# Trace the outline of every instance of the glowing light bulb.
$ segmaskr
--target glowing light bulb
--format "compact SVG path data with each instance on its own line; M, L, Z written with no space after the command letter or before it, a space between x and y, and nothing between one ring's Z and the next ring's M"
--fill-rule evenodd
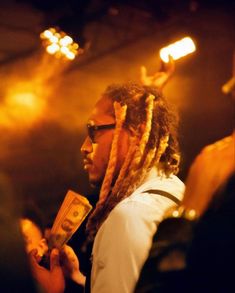
M53 35L51 31L49 30L45 30L41 35L42 38L48 38L48 39L52 37Z
M69 53L70 51L68 47L64 46L63 45L60 49L61 52L65 55Z
M77 51L79 47L78 43L74 43L72 38L64 33L63 31L59 32L55 29L54 28L50 28L41 33L40 35L43 40L43 44L46 48L46 50L49 54L53 55L57 58L65 58L71 60L73 60L78 52Z
M57 37L54 35L52 35L49 39L51 43L58 43L59 40L58 37Z
M196 49L196 47L193 41L190 37L186 37L176 42L165 47L160 50L160 57L165 63L169 62L169 55L171 55L174 60L176 60L189 54L195 51Z
M59 45L55 44L52 44L48 46L47 45L46 50L48 53L53 55L54 54L58 51L60 50L60 49Z
M70 51L70 52L67 53L66 56L69 60L73 60L75 58L75 54L74 53Z
M59 43L60 43L61 46L67 46L73 43L73 39L71 37L67 36L66 36L62 38L61 38Z
M77 43L73 43L72 46L73 49L76 50L80 47L79 46Z
M175 210L174 212L173 210L172 216L176 218L179 216L179 211Z
M50 30L49 31L53 32L51 33L54 34L56 33L56 29L52 27L48 29Z

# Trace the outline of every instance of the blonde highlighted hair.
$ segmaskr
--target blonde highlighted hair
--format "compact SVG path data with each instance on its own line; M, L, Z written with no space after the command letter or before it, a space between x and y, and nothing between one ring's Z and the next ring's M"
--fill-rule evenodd
M123 199L131 195L134 190L142 183L147 174L153 166L157 166L158 170L162 172L167 176L178 171L179 159L178 143L176 134L177 120L176 116L169 107L166 101L160 92L154 87L143 86L135 83L128 83L120 85L110 85L102 96L111 100L114 106L110 110L110 114L115 117L116 123L109 161L101 189L99 200L93 212L90 216L87 225L88 239L92 241L99 228L114 207ZM123 127L128 130L130 134L130 140L128 152L120 169L116 180L114 180L114 172L118 158L118 145L120 142L120 132Z

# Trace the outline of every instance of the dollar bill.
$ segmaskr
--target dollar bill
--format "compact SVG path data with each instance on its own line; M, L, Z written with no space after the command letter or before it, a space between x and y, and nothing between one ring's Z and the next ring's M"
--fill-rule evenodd
M64 200L58 212L52 227L48 243L49 249L56 248L60 249L63 245L67 243L68 241L76 231L84 220L92 208L87 198L84 197L70 190L69 190L66 195Z

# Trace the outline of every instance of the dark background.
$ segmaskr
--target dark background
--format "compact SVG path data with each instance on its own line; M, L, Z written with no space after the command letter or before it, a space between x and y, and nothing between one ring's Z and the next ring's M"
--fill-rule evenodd
M230 96L223 95L220 88L232 75L232 59L234 47L235 8L234 1L176 1L171 0L147 1L38 1L0 1L0 166L0 170L9 176L17 197L25 202L32 201L42 210L46 222L51 222L68 188L89 196L96 194L88 186L87 178L81 164L80 147L85 136L85 124L91 108L109 83L139 80L140 65L145 65L151 75L158 69L160 64L158 53L160 48L186 35L190 35L196 41L197 51L176 62L176 72L165 89L165 94L178 110L180 115L180 129L179 134L182 153L182 163L179 177L184 180L191 162L203 146L231 133L234 125L234 105ZM56 26L72 36L84 51L73 62L64 62L46 54L39 37L40 32L51 26ZM40 113L32 114L30 108L26 111L16 111L13 105L6 102L6 98L17 91L32 92L39 98L43 106Z

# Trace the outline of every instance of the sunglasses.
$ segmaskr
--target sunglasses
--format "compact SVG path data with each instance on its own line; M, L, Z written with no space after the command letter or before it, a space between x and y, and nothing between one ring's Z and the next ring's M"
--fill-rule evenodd
M114 122L113 124L99 125L87 124L87 129L88 135L92 143L95 143L95 132L100 130L113 129L114 129L116 125Z

